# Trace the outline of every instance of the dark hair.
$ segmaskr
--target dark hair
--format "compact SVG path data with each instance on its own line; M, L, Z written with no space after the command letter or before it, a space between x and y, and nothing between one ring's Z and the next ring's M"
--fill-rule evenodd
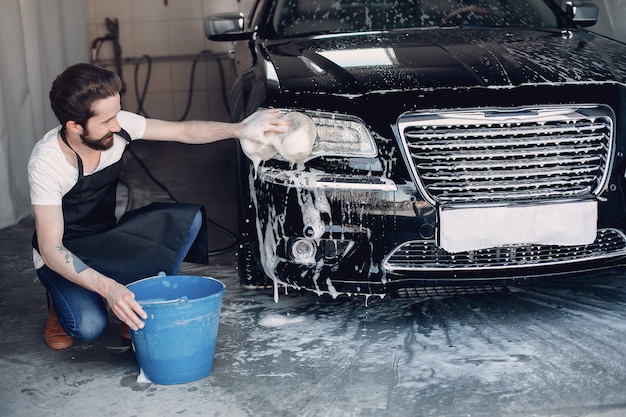
M54 80L50 92L50 99L52 110L63 127L69 121L73 121L85 128L88 119L93 116L92 106L95 101L112 96L120 92L122 85L120 78L116 73L91 64L81 63L69 67Z

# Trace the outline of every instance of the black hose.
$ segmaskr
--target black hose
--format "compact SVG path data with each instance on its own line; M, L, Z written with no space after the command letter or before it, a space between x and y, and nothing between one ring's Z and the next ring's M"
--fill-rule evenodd
M147 89L150 81L152 65L152 58L148 55L143 55L137 62L135 66L134 73L134 89L137 101L137 106L136 113L144 116L149 118L150 117L145 110L143 106L145 98L147 93ZM139 91L138 74L140 65L145 59L148 63L147 71L145 79L142 92L140 94Z
M209 256L216 256L231 251L237 246L238 236L231 231L207 217L207 225L211 226L226 235L230 239L232 240L232 243L222 248L207 252ZM179 202L167 187L155 177L139 156L133 151L132 147L128 147L128 151L136 160L140 165L151 180L166 193L173 202L179 203ZM128 186L129 191L128 192L130 197L132 189Z
M130 185L125 181L120 178L118 178L118 183L127 189L127 200L125 205L124 212L128 211L132 205L132 194Z
M150 118L144 106L145 99L147 94L147 90L150 82L152 66L152 58L148 55L144 55L135 63L134 74L134 89L137 102L137 108L136 113L140 114L146 117ZM202 50L194 57L191 68L186 106L181 117L177 120L180 121L186 120L190 110L192 102L194 89L196 68L199 61L205 55L211 56L217 62L220 75L220 79L222 87L222 98L225 108L230 112L230 106L225 86L226 86L225 74L222 62L211 50ZM145 60L147 63L147 71L141 92L139 90L139 68Z

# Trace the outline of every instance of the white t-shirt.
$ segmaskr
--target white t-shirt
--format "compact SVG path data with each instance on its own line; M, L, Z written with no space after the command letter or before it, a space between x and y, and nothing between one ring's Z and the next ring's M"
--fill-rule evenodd
M78 171L66 159L57 140L57 135L60 127L56 127L45 134L43 138L36 143L29 160L28 169L31 203L33 205L61 205L63 196L73 188L78 178ZM133 140L142 138L145 130L146 122L145 117L122 110L117 116L120 126L127 131ZM114 143L111 148L101 152L99 165L94 172L84 172L85 176L101 170L115 163L121 159L127 142L124 138L114 134Z
M31 154L28 166L28 177L30 189L31 205L62 205L63 196L73 188L78 179L78 170L67 161L56 138L60 128L58 126L45 134L43 138L36 143ZM146 120L143 116L125 111L120 111L117 116L118 121L121 127L128 132L132 140L141 139L145 131ZM119 161L122 157L127 141L119 135L114 135L114 143L112 147L101 152L99 165L94 172L84 172L85 176L95 173ZM40 268L43 264L38 252L33 252L35 268Z

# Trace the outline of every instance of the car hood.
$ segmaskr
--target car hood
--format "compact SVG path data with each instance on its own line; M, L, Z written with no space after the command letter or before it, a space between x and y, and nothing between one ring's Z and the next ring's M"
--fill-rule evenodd
M527 84L609 82L626 80L626 45L586 31L535 31L531 30L442 28L416 31L325 36L276 41L264 41L262 54L268 58L268 77L277 81L281 91L298 91L325 92L337 94L360 94L373 91L450 88L481 86L513 86Z

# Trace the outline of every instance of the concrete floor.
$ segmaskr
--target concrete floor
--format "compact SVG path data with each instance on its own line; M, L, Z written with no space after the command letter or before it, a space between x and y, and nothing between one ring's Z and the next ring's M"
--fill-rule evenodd
M42 339L46 316L46 296L33 271L29 242L34 222L29 218L0 232L0 416L374 416L626 416L626 274L614 273L587 279L566 280L534 288L512 288L492 294L411 299L341 298L320 297L289 291L275 304L272 291L248 291L238 285L233 251L212 258L209 266L186 264L180 273L215 277L226 284L213 370L207 378L181 385L161 385L137 382L139 371L132 348L119 337L119 324L113 316L105 334L96 343L78 344L62 352L48 349ZM209 217L233 231L236 227L236 198L232 144L224 142L191 148L175 144L137 144L136 151L157 179L166 185L177 200L206 204ZM130 207L169 198L145 173L130 154L122 177L131 190ZM229 240L216 230L208 230L213 250L228 245ZM125 187L121 187L121 204L127 201Z

